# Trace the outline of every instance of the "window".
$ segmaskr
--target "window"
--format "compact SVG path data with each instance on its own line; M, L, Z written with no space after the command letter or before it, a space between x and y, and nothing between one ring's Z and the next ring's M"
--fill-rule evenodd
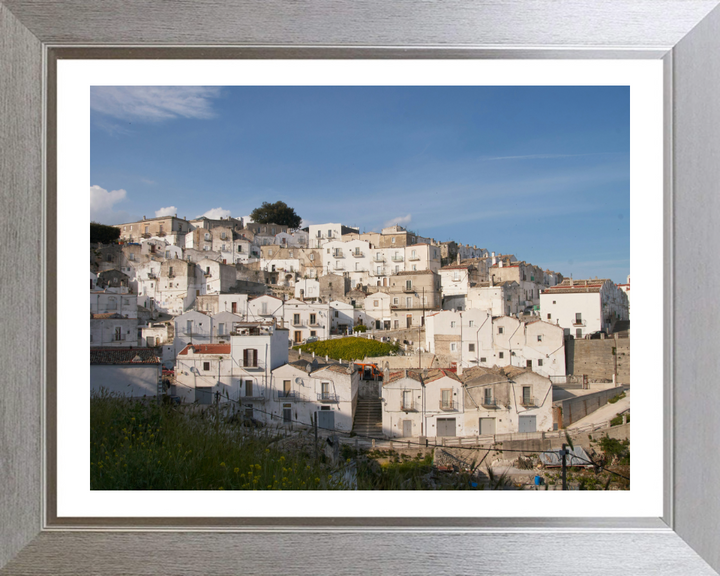
M317 323L316 320L316 314L310 314L310 324L313 325Z
M242 253L243 249L242 245L237 245L237 252L238 252Z
M268 251L268 255L272 256L273 252L272 249L269 249Z
M395 237L392 237L391 239L391 243L394 244L395 242Z
M443 409L451 409L453 406L452 392L453 393L452 389L442 389L441 392L441 403Z
M373 300L373 305L374 307L378 307L379 305L379 301L377 300Z
M261 314L263 315L267 315L267 302L262 302L261 305Z
M453 273L453 280L457 281L460 279L460 275L458 270L455 270Z
M225 324L223 323L219 323L218 328L218 335L224 335L225 333Z
M123 226L123 231L126 231L127 229L127 227L125 226Z
M251 380L246 380L245 383L245 396L253 397L253 381Z
M129 256L129 260L133 261L135 260L135 256L134 253L130 253Z
M469 320L468 325L469 327L473 327L474 326L474 322L473 320Z
M203 370L205 371L209 371L210 369L210 362L203 362Z
M310 331L310 335L311 337L315 337L317 336L317 332L315 331Z
M416 256L416 250L412 250L411 255L412 258L415 258Z
M283 385L282 396L285 397L289 397L291 394L291 381L289 380L285 380L283 381Z
M273 227L272 229L271 227L271 234L275 235L276 232L274 231L277 230Z
M210 236L211 237L209 233L205 233L204 238L206 240L210 240Z
M412 307L412 297L406 297L406 307L408 308Z
M402 393L402 407L403 409L408 410L412 408L412 391L410 390L404 390Z
M295 325L299 325L300 323L300 314L294 314L293 317L293 324Z
M580 313L576 313L575 323L578 324L582 323L582 314Z
M314 261L314 254L310 254L309 256L309 260L312 261Z
M114 339L115 341L119 341L123 340L122 333L122 328L120 327L115 327L114 335Z
M257 367L257 349L245 349L243 352L243 358L244 362L243 363L245 367Z
M550 320L551 318L551 314L548 313L547 316L547 320Z
M328 399L330 396L330 383L328 382L322 382L321 385L321 393L322 399Z
M225 239L226 238L226 234L225 232L221 232L221 239Z
M397 329L399 328L399 320L394 320L394 328Z
M481 363L486 363L487 361L486 357L481 357L480 360Z
M405 286L406 290L411 290L412 288L412 282L411 280L407 280Z
M339 313L336 309L334 312L334 317L337 318L339 317Z
M499 352L498 356L499 356L500 359L503 359L504 357L504 352Z
M525 405L532 405L531 391L531 387L529 386L523 386L522 391L522 403Z
M532 369L532 360L527 360L526 363L526 367L530 369Z
M538 359L537 362L538 366L541 367L543 366L543 359Z
M328 238L331 238L332 236L332 230L328 230L328 235L327 233Z
M485 388L484 391L484 402L482 402L486 405L491 405L493 404L492 399L492 388Z
M221 251L225 251L226 250L226 246L227 245L223 244L221 246Z
M475 345L474 343L470 343L468 347L469 352L474 352L475 350Z
M498 334L504 334L504 327L500 326L499 328L498 326Z
M382 267L378 266L377 269L377 275L381 275L382 273Z
M396 274L399 273L399 265L396 265L395 268L395 272Z
M551 302L554 304L556 304L556 301Z
M457 350L457 346L456 343L451 343L450 348L451 352L455 352Z
M456 321L451 321L450 326L451 328L455 328L456 326Z
M582 330L583 329L580 328L576 329L576 336L577 338L581 338L582 336Z
M412 270L415 271L417 270L417 266L416 265L412 265Z
M539 335L537 335L537 340L538 342L542 342L543 340L543 335L541 334Z
M208 245L204 245L203 248L204 251L208 251L210 250L210 246Z
M289 251L289 257L292 258L293 256L293 251Z

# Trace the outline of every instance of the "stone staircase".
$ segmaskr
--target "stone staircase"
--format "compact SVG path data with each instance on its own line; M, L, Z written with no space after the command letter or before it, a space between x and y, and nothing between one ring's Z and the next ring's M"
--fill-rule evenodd
M382 410L380 398L366 397L358 399L353 426L353 431L359 436L375 438L382 438Z

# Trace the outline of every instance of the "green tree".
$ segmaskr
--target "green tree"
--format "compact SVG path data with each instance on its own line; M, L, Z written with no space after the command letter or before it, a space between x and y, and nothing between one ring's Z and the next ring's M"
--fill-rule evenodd
M278 201L274 203L263 202L261 207L255 209L251 212L250 216L255 223L284 225L291 229L295 229L299 228L302 218L295 213L295 210L282 201Z
M104 225L94 222L90 222L90 243L99 243L108 244L116 242L120 236L120 229L116 227Z

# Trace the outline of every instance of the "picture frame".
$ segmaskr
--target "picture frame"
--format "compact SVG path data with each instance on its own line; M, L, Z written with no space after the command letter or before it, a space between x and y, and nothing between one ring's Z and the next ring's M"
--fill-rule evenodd
M720 11L717 0L597 3L486 1L456 5L369 2L361 5L312 2L302 7L276 1L260 3L221 0L211 3L107 2L99 12L86 0L49 4L23 0L0 1L0 150L0 193L4 241L0 247L4 309L3 342L25 344L3 346L4 388L0 396L0 478L4 487L0 497L0 573L217 573L435 572L525 573L531 558L534 574L570 573L597 574L618 566L633 574L713 574L720 569L720 553L716 546L720 501L714 479L720 477L720 463L707 455L716 453L719 428L713 409L720 397L714 382L714 313L711 298L716 273L710 265L718 234L713 218L715 183L720 181L720 168L714 160L720 143L720 61ZM657 283L664 288L665 338L665 514L659 519L378 519L374 521L334 518L256 522L239 527L230 520L195 519L182 525L162 520L89 526L57 523L47 490L55 464L45 451L54 426L51 396L45 394L54 327L52 311L54 270L46 265L56 229L52 226L55 210L53 161L52 86L47 82L57 57L99 57L112 49L114 57L325 58L662 58L666 72L665 272ZM182 7L194 11L191 19L175 19Z

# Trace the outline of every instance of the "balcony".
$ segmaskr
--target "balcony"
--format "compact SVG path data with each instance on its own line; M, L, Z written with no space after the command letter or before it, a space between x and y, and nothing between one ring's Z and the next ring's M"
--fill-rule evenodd
M420 259L420 257L416 255L411 255L408 259L411 261L419 261Z
M208 271L204 273L204 277L207 278L211 277L212 275L212 273Z
M449 412L454 411L458 411L458 401L445 401L439 400L439 409L442 411L447 411Z
M291 324L292 326L297 327L302 327L304 324L302 320L298 320L298 321L293 320Z
M276 401L283 402L302 402L307 401L299 392L295 391L289 391L287 392L283 391L279 391L275 393L274 398Z
M417 410L412 402L408 405L402 404L400 409L404 412L417 412Z
M385 267L381 267L380 270L374 269L376 270L372 270L369 272L371 276L383 276L387 275Z
M165 237L166 235L167 234L163 231L159 231L161 232L158 232L157 236L161 237Z
M253 395L248 395L244 396L241 398L242 402L251 402L255 403L259 402L263 402L266 400L264 396L259 394L251 394Z
M522 407L532 408L536 408L537 406L534 399L527 398L523 398L521 402Z
M336 394L326 392L317 393L317 401L324 403L339 403L339 396Z
M385 257L384 255L376 254L375 258L373 260L376 262L385 262Z
M404 261L404 257L401 255L393 255L391 259L392 259L393 262L402 262Z
M364 256L364 253L359 251L357 251L351 253L353 257L360 258Z
M333 251L332 256L335 258L342 258L344 257L343 252L342 250L336 249L337 250Z
M148 279L155 280L157 279L157 277L154 272L149 272L147 276Z
M481 404L484 408L493 409L497 409L498 407L496 399L484 398L481 403Z
M141 238L146 239L152 238L150 237L152 236L148 233L143 233L142 235L141 233Z
M573 323L573 326L578 327L586 326L586 322L583 320L576 319Z
M411 285L410 287L406 286L404 287L403 288L403 292L408 293L414 293L415 291L415 290Z
M334 268L333 266L333 270L345 270L345 267L343 263L337 262L336 261Z

